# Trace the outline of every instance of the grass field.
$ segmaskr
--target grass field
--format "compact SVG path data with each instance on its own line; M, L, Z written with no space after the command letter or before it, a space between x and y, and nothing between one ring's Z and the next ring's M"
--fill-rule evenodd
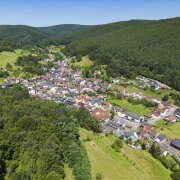
M92 65L93 63L87 56L83 56L85 57L82 57L82 61L74 63L76 64L74 65L78 65L82 67L88 67Z
M180 138L180 122L178 122L171 124L170 123L166 124L165 125L166 121L164 120L162 120L157 122L153 125L157 128L156 129L159 133L166 134L167 137L170 138Z
M0 67L4 69L5 69L7 63L12 64L10 65L14 66L14 62L15 63L18 56L19 56L18 53L10 52L1 52L0 55Z
M111 87L112 90L117 90L123 92L125 90L127 92L131 93L132 92L143 93L143 90L141 90L132 85L128 85L127 87L121 85L113 84Z
M133 105L126 100L125 99L123 100L116 100L112 99L114 100L110 100L108 101L114 105L119 106L125 109L140 115L144 115L151 114L151 112L152 108L145 107L145 106L141 104L135 105Z
M115 152L111 147L115 137L113 136L103 137L96 135L89 131L81 129L81 139L85 139L90 136L92 140L84 143L87 150L91 165L92 175L92 179L95 180L97 173L101 173L103 180L119 180L123 179L130 180L128 179L135 180L139 180L143 179L152 180L166 180L170 179L170 171L165 168L159 161L155 159L146 151L136 151L126 145L125 144L120 153Z
M4 68L5 70L6 68L6 64L8 63L12 65L14 67L15 67L14 64L16 61L16 59L20 56L29 54L27 53L29 52L20 49L16 49L18 50L15 50L15 52L5 52L7 51L0 52L0 67ZM23 55L22 53L23 51Z

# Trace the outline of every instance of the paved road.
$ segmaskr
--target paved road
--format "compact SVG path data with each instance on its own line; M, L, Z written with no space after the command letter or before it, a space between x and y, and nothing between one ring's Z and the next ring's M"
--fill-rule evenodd
M164 119L165 117L170 115L173 114L176 109L178 109L178 107L173 105L172 106L170 110L169 110L165 116L162 116L158 118L149 120L148 122L149 124L153 124L158 121Z
M141 125L138 123L136 123L128 120L124 118L121 118L117 116L115 116L114 119L116 121L120 121L121 124L125 124L132 127L131 129L134 131L138 129L137 128Z

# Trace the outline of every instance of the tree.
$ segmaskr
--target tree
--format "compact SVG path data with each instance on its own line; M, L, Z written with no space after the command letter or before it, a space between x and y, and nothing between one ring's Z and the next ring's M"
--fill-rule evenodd
M145 143L142 143L141 148L144 150L146 150L146 147Z
M112 120L113 119L115 115L115 111L113 110L110 111L111 116L110 119Z
M6 69L9 71L13 70L12 69L12 65L9 63L6 64Z
M180 178L180 169L177 171L173 172L173 174L171 176L173 180L179 180Z
M96 176L96 180L102 180L102 174L98 173Z
M150 153L157 159L159 159L161 155L161 151L159 145L157 143L153 143L149 150Z
M169 100L169 96L167 95L163 95L165 96L161 99L164 101L168 101Z

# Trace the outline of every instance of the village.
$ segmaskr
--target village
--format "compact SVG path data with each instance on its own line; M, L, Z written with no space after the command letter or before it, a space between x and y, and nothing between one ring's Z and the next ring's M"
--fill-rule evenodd
M107 101L106 93L112 85L120 82L117 78L111 83L105 83L101 81L101 79L92 78L88 79L82 78L81 71L73 71L68 64L71 58L65 58L64 60L55 62L55 67L51 68L44 76L37 76L31 79L6 79L5 82L0 85L3 87L8 87L15 83L20 83L28 88L30 96L34 98L38 97L59 103L64 103L70 106L74 106L77 108L84 107L90 112L92 116L98 119L102 126L103 133L112 133L118 136L122 136L124 140L129 142L129 146L137 150L142 148L138 142L141 140L147 141L146 146L150 146L152 142L157 142L163 151L163 155L172 154L179 162L180 150L180 139L171 139L166 136L167 135L158 133L153 125L157 121L164 119L172 124L180 120L180 108L170 104L169 103L158 98L145 96L136 92L130 93L125 91L120 95L127 97L131 97L134 99L145 99L151 102L157 103L157 107L152 112L152 114L145 116L134 113L118 106L113 105ZM155 80L144 77L140 75L136 79L143 81L140 85L143 89L149 81L155 90L159 88L171 88ZM55 61L52 59L46 59L46 61ZM103 93L99 93L99 89Z

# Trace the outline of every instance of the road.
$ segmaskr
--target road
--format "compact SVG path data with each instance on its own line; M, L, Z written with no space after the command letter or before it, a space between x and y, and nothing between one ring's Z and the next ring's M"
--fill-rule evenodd
M169 110L165 116L162 116L158 118L149 120L149 121L146 123L153 124L158 121L164 119L165 117L170 115L174 113L174 111L178 109L178 107L174 105L172 105L170 110Z
M136 123L131 121L124 118L121 118L117 116L115 116L114 119L116 121L120 121L121 124L125 124L132 127L131 129L134 131L138 129L137 128L141 125L138 123Z

